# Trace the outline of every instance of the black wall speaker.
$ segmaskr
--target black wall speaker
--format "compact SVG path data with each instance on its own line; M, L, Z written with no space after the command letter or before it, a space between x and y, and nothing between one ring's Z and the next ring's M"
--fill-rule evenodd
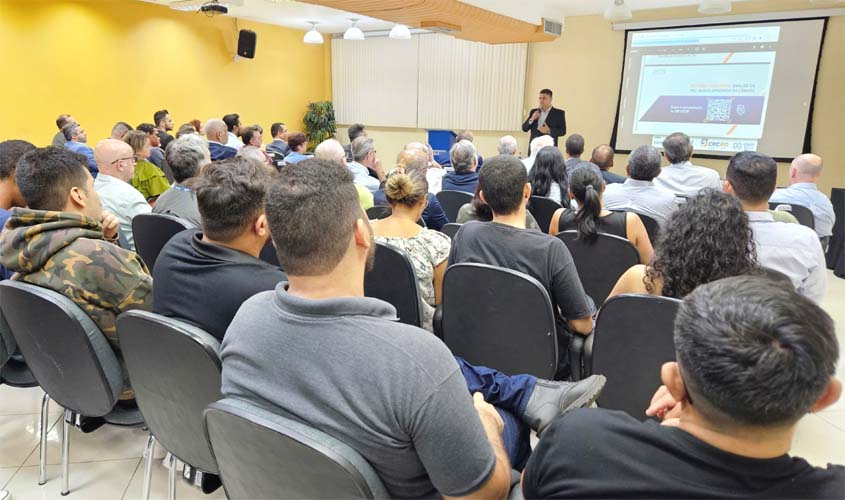
M255 55L257 36L255 32L250 30L240 30L239 33L237 53L240 57L252 59Z

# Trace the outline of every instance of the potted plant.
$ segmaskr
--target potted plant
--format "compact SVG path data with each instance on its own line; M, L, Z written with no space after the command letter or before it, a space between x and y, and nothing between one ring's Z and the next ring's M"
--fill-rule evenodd
M337 131L333 106L332 101L321 101L319 102L309 102L306 113L303 120L308 138L308 151L313 151L319 143L327 139L332 138Z

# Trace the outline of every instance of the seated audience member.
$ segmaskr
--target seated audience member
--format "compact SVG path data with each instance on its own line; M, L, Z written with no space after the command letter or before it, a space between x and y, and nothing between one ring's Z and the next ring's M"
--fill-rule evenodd
M346 154L341 144L336 139L327 139L318 145L315 149L315 158L326 161L335 162L347 168ZM354 184L362 207L365 210L374 206L374 199L373 194L365 187L359 184Z
M152 299L152 280L145 265L137 255L116 245L119 225L115 216L103 210L84 156L57 148L48 147L31 151L20 159L15 173L17 184L28 208L13 208L7 225L0 235L0 264L16 274L15 279L56 291L68 297L92 319L119 356L119 343L115 327L115 317L125 311L135 309L150 310ZM104 144L130 156L129 147L121 141L108 139L98 144L96 153L102 158ZM108 170L104 170L99 179L109 178ZM131 393L125 393L121 399L131 399ZM125 183L127 189L140 196L132 187Z
M244 145L239 138L242 130L242 124L238 114L227 114L222 119L226 126L227 130L227 139L226 146L238 150Z
M274 162L263 150L255 146L247 145L240 149L235 157L244 157L263 165L276 169Z
M194 125L190 123L185 124L181 125L176 134L177 139L185 135L199 133L199 132Z
M55 135L51 143L52 146L60 147L64 147L64 145L67 141L63 133L63 129L66 125L71 124L76 124L76 120L70 115L66 114L62 114L57 117L56 124L59 130Z
M158 256L154 270L153 312L193 323L219 340L223 340L226 329L243 301L260 291L271 290L287 276L278 268L259 259L259 255L270 235L264 210L265 191L271 174L259 165L241 157L213 163L205 167L200 175L193 180L194 198L202 220L201 231L183 231L172 238ZM168 156L177 147L185 148L195 146L191 136L176 140L168 150ZM180 145L179 140L190 139ZM221 286L225 287L225 293L221 293Z
M533 139L530 143L530 156L521 160L525 167L527 172L530 172L534 164L538 152L544 148L554 146L554 138L548 135L543 135Z
M603 200L606 209L613 211L630 211L653 218L662 226L677 207L674 194L654 184L653 179L660 174L661 157L657 149L649 145L643 145L638 147L629 155L627 169L628 178L621 184L611 184L606 187Z
M135 165L135 158L131 147L124 142L111 139L106 139L98 143L94 152L101 173L94 182L94 187L98 194L99 199L104 209L113 214L118 219L120 226L120 231L125 237L130 251L135 251L134 239L132 231L132 220L136 215L151 213L151 208L141 193L129 184L134 175Z
M194 118L196 119L192 119L189 123L193 126L195 131L200 134L204 134L204 130L202 122L198 119Z
M350 126L347 131L348 136L349 140L349 144L343 147L347 155L347 163L352 162L353 158L351 150L351 146L355 139L362 136L367 138L367 134L364 124L357 123Z
M305 134L300 132L294 132L288 135L288 144L290 148L290 153L285 158L285 163L296 164L312 157L311 155L306 155L305 153L307 146L307 140Z
M353 161L348 163L347 167L353 175L354 182L365 187L373 193L379 189L385 177L380 161L377 157L375 147L372 139L365 136L360 136L351 143L351 149ZM374 171L375 175L371 175Z
M280 155L283 159L290 151L288 144L285 139L287 135L287 129L284 123L276 122L271 125L270 131L273 139L271 143L266 146L266 150L268 153Z
M266 214L282 266L288 270L288 282L281 283L272 291L260 292L244 302L224 335L221 357L223 361L222 394L294 413L313 426L336 437L358 451L372 465L384 483L391 498L428 498L440 495L455 497L506 498L512 465L505 450L516 435L525 437L525 431L512 414L521 411L531 415L543 393L554 395L543 407L554 413L595 398L605 381L600 377L576 384L557 384L550 389L532 377L508 377L488 369L459 364L440 340L419 328L395 322L396 309L377 299L364 297L364 273L375 252L372 231L358 203L350 172L339 165L314 159L301 166L287 165L270 182L266 199ZM501 409L492 408L481 393L474 394L475 412L469 394L482 389ZM368 415L363 425L360 415Z
M227 141L227 133L226 124L221 120L212 119L207 121L205 128L206 134L209 144L209 148L212 161L216 161L235 157L237 153L237 149L227 146L225 141Z
M529 181L531 185L531 195L549 198L565 206L569 206L569 180L562 153L556 148L545 148L538 152L533 166L529 174Z
M119 140L123 140L126 133L134 129L128 123L124 122L117 122L112 129L110 138Z
M418 151L424 153L428 159L426 177L429 187L429 192L435 195L442 190L442 178L447 172L442 166L435 161L434 156L434 152L429 144L416 141L405 145L403 149L406 151Z
M242 147L247 146L251 146L261 148L263 144L263 131L257 124L243 129L240 137L243 143Z
M493 213L489 206L479 195L479 188L477 185L473 198L470 202L465 204L460 208L456 219L456 223L463 224L470 221L489 222L493 220ZM526 210L525 228L540 231L539 225L530 212Z
M775 189L777 180L777 164L773 159L763 154L751 152L741 152L734 156L729 163L726 176L725 191L737 196L748 216L754 236L757 252L758 263L764 267L776 270L788 276L799 293L818 303L825 295L827 274L825 255L817 235L812 229L799 225L776 222L768 209L768 201Z
M144 131L134 130L125 134L124 141L132 148L136 162L134 170L134 175L130 182L144 197L147 201L153 201L161 194L171 188L170 184L163 171L149 161L151 150L151 145L148 136Z
M442 182L442 190L463 191L463 192L474 193L478 181L479 175L476 171L478 166L478 157L477 152L473 143L467 140L463 140L454 144L450 151L450 155L451 165L455 170L444 175Z
M605 188L603 181L593 170L582 168L575 171L571 178L569 188L579 207L577 211L567 208L557 209L551 220L549 234L554 235L567 230L577 230L578 238L588 241L595 241L597 233L611 234L627 239L637 248L641 263L646 264L651 260L653 249L644 225L637 214L629 212L610 212L602 208L602 194Z
M816 304L786 287L761 277L741 276L702 285L687 296L679 310L674 329L675 361L664 364L660 373L663 383L646 414L663 416L663 426L650 419L643 422L622 412L597 409L573 410L555 421L541 438L524 472L522 490L525 498L581 498L604 499L637 498L678 498L831 499L845 496L845 468L834 464L821 469L788 454L798 421L806 414L817 412L838 401L843 387L835 375L839 349L832 319Z
M815 230L819 238L829 238L832 234L832 229L835 222L835 212L829 199L819 191L816 183L822 172L823 166L822 158L812 154L805 154L794 159L789 170L789 187L776 190L768 201L775 203L783 203L801 205L811 210L813 214L815 223Z
M449 260L450 264L465 263L482 263L510 269L527 274L538 280L548 290L560 327L560 353L568 353L569 332L587 335L592 332L593 305L584 291L572 258L564 243L559 239L539 231L525 230L526 205L530 194L530 186L523 166L519 160L512 156L500 155L489 159L479 178L479 197L488 204L493 214L493 221L489 223L469 222L463 225L454 237ZM568 360L568 356L563 356L562 361Z
M691 197L695 196L704 188L722 190L722 182L717 171L712 169L693 165L690 160L694 151L689 136L679 131L668 136L663 142L663 152L669 164L662 168L659 176L654 179L655 184L673 193Z
M626 178L617 174L608 171L614 166L614 161L615 151L609 146L605 144L595 147L592 153L590 162L599 167L603 179L606 184L624 183Z
M645 265L632 266L619 280L608 297L626 293L650 294L681 299L699 285L723 278L748 274L760 274L749 221L740 204L734 197L714 190L706 189L698 196L681 205L661 229L659 238L654 244L653 258Z
M87 144L88 139L87 134L81 126L74 122L65 126L62 131L66 140L64 148L72 152L82 154L87 157L87 165L92 176L96 178L98 174L98 167L94 157L93 150Z
M510 155L516 156L518 147L516 139L512 135L507 135L500 138L497 150L499 154Z
M167 161L173 173L175 182L171 189L161 194L152 210L153 213L168 214L178 217L197 227L201 226L200 214L197 205L196 193L192 182L194 178L198 176L202 168L211 163L208 143L205 138L197 134L190 134L173 140L167 151Z
M18 161L25 154L35 149L35 146L28 142L20 140L7 140L0 143L0 231L2 231L11 214L10 210L15 207L27 207L15 179L15 172ZM0 279L9 279L13 274L0 264Z
M474 142L474 137L473 133L469 130L464 130L456 134L455 143L465 140L470 142ZM477 170L481 169L483 165L483 157L479 154L477 154ZM451 165L451 157L450 161L449 165Z
M162 170L167 176L168 166L166 165L164 152L161 146L160 138L157 133L157 129L152 124L146 123L142 123L135 128L146 133L147 132L151 147L149 161Z
M410 175L417 174L428 179L429 163L427 155L419 150L408 150L406 149L398 154L396 168L393 172L405 173ZM427 228L439 231L444 226L449 223L449 221L437 197L429 191L426 204L422 213L422 218ZM377 205L390 205L389 201L386 195L386 188L378 190L374 194L374 203Z
M173 130L173 121L169 113L165 108L154 113L153 121L157 130L157 134L159 137L160 147L165 150L174 137L167 132Z
M565 164L567 171L570 175L577 166L584 161L581 157L584 151L585 141L583 137L579 134L572 134L565 140Z

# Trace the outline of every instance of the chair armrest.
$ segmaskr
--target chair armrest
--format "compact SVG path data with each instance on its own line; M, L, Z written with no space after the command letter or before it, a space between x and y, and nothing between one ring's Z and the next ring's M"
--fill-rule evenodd
M433 331L436 337L443 340L442 323L442 317L443 313L442 304L436 306L435 311L433 317Z
M571 376L572 381L580 381L584 376L582 369L583 363L583 357L586 343L588 338L592 337L592 333L586 336L577 333L573 333L569 345L569 356Z

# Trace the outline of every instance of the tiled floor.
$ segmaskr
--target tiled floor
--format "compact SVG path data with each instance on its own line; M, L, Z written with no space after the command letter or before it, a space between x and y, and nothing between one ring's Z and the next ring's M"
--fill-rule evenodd
M42 486L37 485L38 469L38 441L39 411L42 392L38 389L15 389L0 385L0 489L8 489L15 500L44 499L60 499L60 455L61 411L55 404L51 404L50 429L48 436L48 482ZM142 495L143 463L141 458L147 437L140 429L129 429L106 426L90 434L83 434L75 429L71 430L70 498L89 499L137 499ZM806 416L800 423L794 441L793 454L804 457L814 464L845 463L845 397L829 409L818 414ZM835 320L841 345L845 352L845 280L829 276L829 290L823 306ZM157 446L151 498L166 499L167 470L161 464L164 452ZM225 499L222 488L213 495L206 496L180 479L177 483L177 498L181 500L196 499ZM839 362L838 373L840 379L845 379L845 362Z

